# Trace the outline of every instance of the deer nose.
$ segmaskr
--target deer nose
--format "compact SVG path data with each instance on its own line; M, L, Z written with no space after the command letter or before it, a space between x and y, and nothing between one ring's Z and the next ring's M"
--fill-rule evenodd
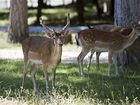
M58 39L60 40L57 41L58 45L61 45L62 47L63 43L63 40Z

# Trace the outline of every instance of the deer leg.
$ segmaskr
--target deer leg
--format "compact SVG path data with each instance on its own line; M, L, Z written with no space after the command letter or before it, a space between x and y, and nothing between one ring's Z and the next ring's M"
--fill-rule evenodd
M56 72L56 67L52 69L52 88L54 89L55 88L55 84Z
M85 56L86 56L89 51L90 50L85 49L87 50L82 50L77 59L78 60L79 68L80 76L83 76L83 60Z
M119 68L121 66L117 64L117 60L118 54L114 54L113 57L114 65L115 63L116 75L119 76L120 75L119 70L120 72Z
M97 70L101 69L99 67L99 57L101 53L102 52L96 52L96 70Z
M90 55L87 67L88 73L90 70L91 60L93 56L94 52L95 51L91 51L91 55Z
M24 58L24 67L23 76L21 89L23 89L26 76L28 72L27 68L28 62L27 58Z
M109 51L108 54L108 64L109 62L108 67L108 76L111 77L111 69L113 64L113 60L112 59L113 53Z
M120 61L123 61L123 59L121 59L121 55L122 53L121 52L117 54L114 54L114 57L113 58L114 58L115 68L116 68L116 74L117 76L123 76L124 71L123 71L123 65L124 65L124 63L120 63ZM119 62L118 62L119 61Z
M134 53L133 52L129 52L130 56L132 56L132 58L137 65L139 69L140 67L140 65L138 59Z
M46 87L46 96L48 93L49 88L48 83L48 70L47 72L48 65L47 67L44 63L43 66L43 68L45 77Z
M37 68L36 70L36 65L34 63L32 66L31 73L33 85L34 86L34 90L35 94L38 94L38 92L36 80L35 76L36 72Z

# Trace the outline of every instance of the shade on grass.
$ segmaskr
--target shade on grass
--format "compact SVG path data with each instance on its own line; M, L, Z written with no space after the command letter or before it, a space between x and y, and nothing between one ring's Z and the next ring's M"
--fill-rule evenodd
M120 103L122 102L126 102L126 97L128 102L133 102L134 99L140 99L140 81L139 83L140 77L140 72L136 70L130 71L132 70L127 70L129 71L125 72L125 76L121 78L119 78L114 75L110 78L105 75L107 71L107 64L101 64L101 69L102 70L98 71L94 69L94 65L92 65L91 70L89 74L87 74L86 70L83 71L85 71L85 76L80 78L78 70L78 65L76 64L71 63L69 64L61 64L58 66L56 76L57 76L56 81L56 94L58 94L64 97L74 96L74 97L78 99L79 97L83 99L97 99L103 102L107 102L108 99L112 102L116 102ZM22 80L23 61L19 60L0 60L0 96L7 97L5 96L9 95L9 97L17 98L17 94L21 94L17 92L19 92ZM42 71L42 67L39 67L39 69L36 76L39 84L40 93L41 92L43 96L45 92L45 83L44 76ZM25 88L24 95L27 96L33 97L32 93L33 89L32 83L30 75L28 75L25 82ZM49 77L51 77L51 72L49 69ZM84 65L84 69L85 69L86 69L86 65ZM27 90L28 91L30 92L28 94Z

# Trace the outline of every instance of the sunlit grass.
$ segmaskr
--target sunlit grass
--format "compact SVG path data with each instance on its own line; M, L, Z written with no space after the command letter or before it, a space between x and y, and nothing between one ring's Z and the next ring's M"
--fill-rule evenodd
M114 75L110 78L105 74L107 71L107 64L101 64L101 70L99 71L95 70L94 65L91 66L91 70L88 74L86 70L86 65L84 65L84 71L85 75L86 76L82 77L79 76L78 65L73 63L67 64L62 64L62 63L58 66L56 76L56 90L51 92L51 88L50 89L51 94L50 95L48 99L45 95L45 82L42 67L39 66L39 69L36 76L39 84L40 94L38 103L39 102L44 102L44 100L47 104L49 102L53 105L54 102L59 103L61 103L58 105L66 104L64 105L69 105L69 102L74 103L71 105L85 105L87 102L87 105L98 104L100 105L109 104L113 105L118 103L118 104L122 105L128 103L137 103L140 98L140 84L139 80L140 78L139 71L137 71L137 75L134 76L126 73L123 78L119 78ZM24 61L18 60L0 60L0 94L3 98L1 99L3 99L8 96L10 101L11 97L12 98L21 103L23 98L25 103L29 103L33 104L35 99L35 97L33 94L33 88L32 83L31 76L29 73L25 81L24 94L20 94L20 88L22 80L23 62ZM49 76L51 80L51 70L49 70ZM50 86L51 87L51 83Z
M0 19L0 25L3 26L8 26L9 24L9 23L8 19L5 19L1 21Z
M0 31L0 49L4 49L8 48L8 49L13 48L17 49L22 47L21 46L20 44L14 44L8 43L7 39L8 35L8 34L9 33L5 32Z

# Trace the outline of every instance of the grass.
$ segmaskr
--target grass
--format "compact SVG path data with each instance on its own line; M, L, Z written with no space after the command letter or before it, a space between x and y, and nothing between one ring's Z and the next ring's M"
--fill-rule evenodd
M0 49L10 49L15 48L13 49L18 49L22 46L19 44L15 44L7 43L7 41L8 33L6 32L0 31Z
M85 105L85 104L89 105L100 104L98 105L112 104L112 105L116 104L128 105L132 103L136 103L140 104L139 100L140 98L140 81L139 83L140 78L139 71L133 71L129 70L125 72L125 76L121 78L114 76L110 78L105 75L107 71L106 70L107 64L101 64L101 69L102 70L98 71L95 70L93 65L92 65L90 73L85 75L85 77L80 77L78 71L78 65L73 63L65 64L63 63L58 66L57 71L56 86L56 90L51 92L49 98L46 98L45 94L45 83L43 73L40 66L37 75L37 80L39 84L40 93L41 93L39 97L38 96L39 103L45 101L46 103L50 102L51 105L56 105L56 103L60 105L69 105L70 103L74 103L70 105ZM33 92L33 88L32 84L31 77L32 76L28 75L25 83L25 87L24 94L20 94L20 88L22 80L23 61L19 60L0 60L0 95L4 100L5 98L10 101L11 99L19 102L20 103L24 100L25 103L31 103L31 104L35 103L35 97L32 92ZM49 77L51 76L51 72L49 69ZM136 75L129 74L129 72L134 72L132 73ZM86 66L85 64L84 67ZM86 74L86 69L85 72Z
M39 84L40 93L39 97L36 97L33 93L33 89L31 77L32 76L28 75L25 84L25 88L23 94L21 94L20 89L21 84L22 80L23 62L24 61L18 60L2 60L1 58L0 63L0 102L1 104L5 104L7 103L12 105L19 104L35 104L40 103L38 104L63 105L97 105L95 104L102 105L108 105L106 104L115 105L128 105L132 104L135 105L140 104L140 81L139 83L140 77L140 72L138 68L136 65L126 66L125 69L125 73L124 77L120 78L119 78L114 75L110 78L106 75L107 71L107 64L101 64L101 68L98 72L95 68L93 64L92 63L91 70L88 74L86 70L86 65L84 65L84 67L85 77L80 77L79 74L78 69L78 65L74 63L64 64L66 63L61 63L58 67L57 69L56 88L53 92L51 88L50 87L50 92L51 94L47 97L46 98L45 91L45 83L43 73L40 66L37 75L37 80ZM20 48L21 46L20 45L10 44L6 43L7 33L1 32L0 41L1 43L0 48ZM64 46L64 51L77 51L77 47L72 45L67 45L69 46ZM51 71L49 71L49 78L51 75ZM113 74L115 74L114 71Z
M1 45L0 43L0 49L11 48L16 47L17 46L18 48L18 44L13 44L7 43L7 38L8 34L4 32L0 31L0 35L1 33L0 37L0 41Z

